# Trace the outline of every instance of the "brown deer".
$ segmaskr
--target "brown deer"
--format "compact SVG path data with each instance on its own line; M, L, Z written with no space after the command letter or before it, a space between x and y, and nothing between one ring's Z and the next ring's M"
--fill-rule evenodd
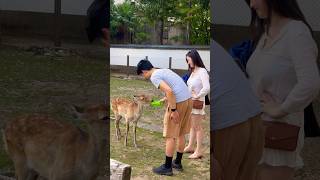
M119 126L120 121L124 116L126 123L126 127L125 142L125 146L127 146L127 139L129 131L129 123L132 122L133 124L133 129L134 139L133 137L134 142L134 146L137 147L136 138L136 131L137 123L141 116L143 112L143 106L146 104L151 102L150 98L145 95L139 95L134 97L133 101L125 98L116 98L111 101L111 110L113 111L115 118L116 137L119 142L121 134Z
M103 160L107 161L106 156L107 151L106 146L106 141L108 124L107 105L96 105L84 108L74 107L75 112L86 121L88 129L88 133L83 131L76 126L65 121L56 120L45 115L37 115L39 114L25 116L14 119L8 122L3 132L3 137L7 152L12 159L14 164L16 176L18 180L35 180L38 176L50 180L92 180L96 179L102 166Z

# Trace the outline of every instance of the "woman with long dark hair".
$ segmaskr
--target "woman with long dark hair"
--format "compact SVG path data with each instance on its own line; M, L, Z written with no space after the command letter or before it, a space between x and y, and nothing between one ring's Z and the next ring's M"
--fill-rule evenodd
M320 88L320 81L318 69L316 62L318 53L318 49L312 35L312 30L295 0L245 0L250 5L252 14L251 25L254 41L256 42L255 49L248 62L246 69L251 83L256 94L260 99L263 112L262 119L272 126L266 128L266 142L262 158L260 162L259 175L261 180L293 180L295 169L303 167L303 161L300 154L303 147L304 137L304 131L303 127L304 117L303 110L316 96ZM278 146L274 145L275 140L279 140L279 132L275 133L279 124L273 122L281 122L284 128L280 133L283 137L287 137L296 142L292 149L286 147L292 146L292 142L286 144L282 140ZM296 136L289 137L290 133L294 132L294 128L299 130ZM271 130L270 127L276 127Z
M202 144L203 142L204 133L202 125L202 121L205 116L205 96L209 93L210 89L209 80L209 76L204 64L197 50L193 49L186 54L186 61L189 67L190 76L187 82L188 88L192 95L194 106L192 110L191 119L191 125L189 142L186 148L185 146L184 152L189 153L193 153L188 158L194 159L201 158L203 154ZM200 102L200 107L195 107L196 100L199 104ZM196 141L196 148L193 147Z

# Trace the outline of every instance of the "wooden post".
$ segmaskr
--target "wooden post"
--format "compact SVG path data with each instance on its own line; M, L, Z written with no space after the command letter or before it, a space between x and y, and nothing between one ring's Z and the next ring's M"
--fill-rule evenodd
M110 159L110 164L111 178L109 179L118 180L130 180L131 176L131 166L115 160L114 159Z
M127 78L129 78L129 69L130 65L129 62L129 55L127 55Z
M61 0L54 0L54 46L59 47L61 46L61 24L60 20L61 14Z
M172 57L169 57L169 69L172 69Z
M146 56L146 60L148 60L148 56Z

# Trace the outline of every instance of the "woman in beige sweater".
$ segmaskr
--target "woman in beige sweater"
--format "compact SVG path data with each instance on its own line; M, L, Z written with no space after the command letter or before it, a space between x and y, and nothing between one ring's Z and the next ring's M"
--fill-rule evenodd
M287 151L275 149L265 148L260 164L260 178L263 180L288 180L293 179L295 169L299 168L303 166L303 161L300 155L304 140L304 117L303 110L316 96L320 88L320 81L317 63L318 49L312 35L312 31L305 19L296 1L297 0L250 0L250 6L252 9L252 20L251 25L255 32L257 45L247 64L247 71L253 88L260 99L263 110L262 119L266 121L277 121L289 123L300 127L297 147L295 151Z

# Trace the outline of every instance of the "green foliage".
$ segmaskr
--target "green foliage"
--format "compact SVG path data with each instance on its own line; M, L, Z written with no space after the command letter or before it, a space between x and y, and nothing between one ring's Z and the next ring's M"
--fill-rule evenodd
M182 41L186 41L190 44L199 45L208 45L210 42L210 15L209 0L136 0L134 5L130 0L126 0L123 4L114 5L112 1L111 8L111 36L115 36L119 27L127 29L129 34L133 34L133 43L143 43L150 40L149 34L147 31L147 27L152 28L156 28L157 32L159 32L159 39L161 43L166 26L173 26L181 28L187 32L172 38L170 40ZM175 22L168 22L168 18L173 18Z
M136 37L132 38L138 42L134 42L136 43L140 43L144 41L149 37L144 31L145 18L136 16L136 6L132 5L130 1L127 0L123 3L118 5L112 4L111 5L111 20L110 24L111 30L111 37L115 37L117 34L119 28L126 29L127 29L129 34L133 35L134 32L138 32L140 33L136 33Z
M177 15L178 21L176 21L176 24L182 25L189 26L189 36L188 40L190 44L197 45L209 45L210 41L210 11L209 2L211 1L205 0L192 0L194 1L186 0L181 0L177 9Z

